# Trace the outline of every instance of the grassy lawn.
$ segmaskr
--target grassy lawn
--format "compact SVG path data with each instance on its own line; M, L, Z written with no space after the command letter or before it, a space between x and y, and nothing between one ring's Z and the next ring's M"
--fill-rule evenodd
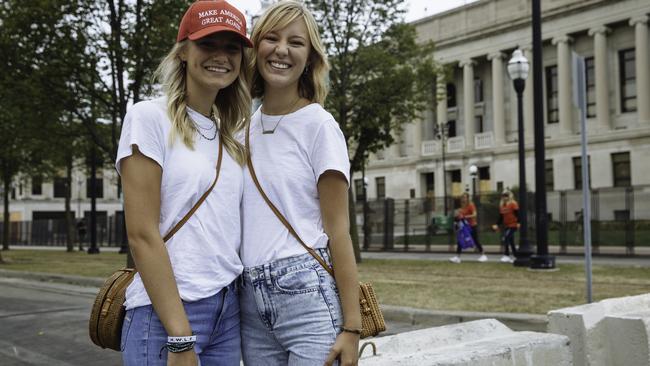
M366 259L359 266L361 280L372 282L382 304L399 305L437 310L458 310L492 312L545 313L550 310L585 303L585 281L583 265L560 264L559 271L540 273L499 263L484 263L468 262L457 265L445 262L401 260L374 260ZM14 250L2 252L3 258L10 263L0 266L4 269L69 274L98 277L104 277L125 264L126 257L120 254L104 252L98 255L89 255L81 252ZM593 266L593 292L595 300L650 292L650 272L648 268L609 266Z

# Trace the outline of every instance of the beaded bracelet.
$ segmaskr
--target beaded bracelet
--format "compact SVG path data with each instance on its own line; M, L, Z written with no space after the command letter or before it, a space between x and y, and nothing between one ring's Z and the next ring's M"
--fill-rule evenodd
M362 330L360 329L353 329L351 328L341 327L341 330L344 332L351 333L359 335L361 335Z

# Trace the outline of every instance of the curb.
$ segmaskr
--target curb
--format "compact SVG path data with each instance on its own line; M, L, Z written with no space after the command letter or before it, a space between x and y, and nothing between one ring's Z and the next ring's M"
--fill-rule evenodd
M471 321L485 319L496 319L513 330L518 331L523 331L546 332L548 321L547 315L516 313L464 312L466 311L444 311L423 309L388 305L382 305L383 316L388 320L399 322L417 326L428 326L433 327Z
M38 272L28 272L24 271L0 269L0 277L11 278L18 278L28 280L43 282L63 283L87 287L92 287L99 288L104 283L105 279L101 278L70 275Z

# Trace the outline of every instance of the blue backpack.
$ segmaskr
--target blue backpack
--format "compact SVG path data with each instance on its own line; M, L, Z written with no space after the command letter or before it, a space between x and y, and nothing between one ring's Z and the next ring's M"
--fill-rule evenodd
M471 228L469 224L466 219L460 219L456 224L456 232L457 242L461 249L468 249L474 247L475 243L473 238L471 234Z

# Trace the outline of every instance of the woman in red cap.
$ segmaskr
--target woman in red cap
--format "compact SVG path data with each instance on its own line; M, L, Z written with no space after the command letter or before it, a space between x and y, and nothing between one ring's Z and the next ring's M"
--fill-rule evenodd
M252 115L248 138L252 168L244 176L242 260L245 267L240 288L240 304L242 316L242 341L243 361L247 365L331 365L339 361L341 365L356 365L361 324L357 270L349 233L348 196L350 163L345 139L337 122L323 107L327 93L326 78L329 67L316 22L304 5L295 1L282 1L270 7L259 19L251 37L254 44L252 96L262 98L262 106ZM253 179L253 173L258 178L260 191ZM326 271L333 265L334 277ZM276 214L268 202L277 208ZM268 197L267 202L260 190Z
M190 6L181 21L176 43L157 69L157 76L164 89L164 97L138 103L132 106L125 117L117 155L116 167L121 176L124 193L124 203L129 242L138 273L126 291L126 314L122 330L121 348L125 365L197 365L199 359L202 365L239 365L241 357L239 311L236 281L243 268L238 255L240 244L240 206L243 189L244 147L234 136L247 125L251 108L246 55L243 48L253 46L247 37L244 15L225 1L197 1Z

